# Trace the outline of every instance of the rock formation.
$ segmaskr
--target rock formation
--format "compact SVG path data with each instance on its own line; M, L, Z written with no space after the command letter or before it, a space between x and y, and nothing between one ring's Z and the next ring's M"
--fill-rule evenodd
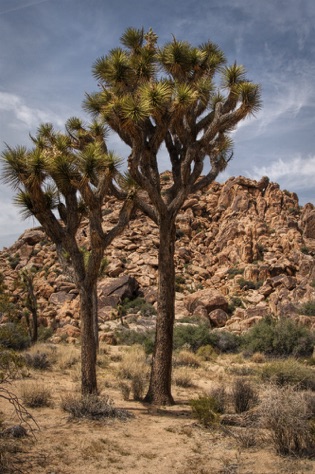
M269 182L268 178L262 178L259 182L242 177L231 178L223 184L214 183L206 190L191 196L185 203L177 221L176 264L176 318L199 316L209 320L212 326L240 333L266 315L272 314L276 317L292 317L314 328L315 324L312 318L300 314L301 304L315 298L315 207L310 203L301 208L296 194L281 190L278 184ZM34 267L36 271L34 282L38 303L40 324L55 329L55 339L66 338L72 342L80 333L77 292L69 274L64 273L56 257L55 248L40 228L25 231L13 246L0 252L1 271L8 289L17 301L22 295L21 290L15 284L19 270ZM108 330L111 321L117 317L117 306L125 297L132 298L140 294L150 302L155 303L157 280L157 267L158 231L155 224L139 213L123 234L113 242L106 255L108 262L104 275L99 282L99 316L101 335ZM118 208L113 200L104 206L105 230L117 220ZM78 238L82 247L86 246L87 229L83 222ZM163 173L162 179L167 187L169 180L169 173Z

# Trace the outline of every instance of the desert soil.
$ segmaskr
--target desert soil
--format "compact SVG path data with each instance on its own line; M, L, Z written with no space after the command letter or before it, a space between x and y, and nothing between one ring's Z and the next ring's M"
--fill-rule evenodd
M40 371L30 370L26 379L14 381L9 390L19 394L23 388L23 384L31 381L42 384L51 391L53 404L49 407L29 409L40 427L34 431L36 441L31 435L22 441L22 452L17 453L15 459L16 472L40 474L114 474L122 472L126 474L279 474L304 474L315 473L315 460L288 458L277 456L267 433L251 431L257 440L256 445L249 448L244 447L241 442L242 433L248 435L249 428L231 427L210 429L202 427L192 415L189 400L196 398L214 384L223 381L228 383L230 376L226 368L234 364L232 356L220 359L196 369L190 369L194 387L186 388L174 386L173 391L177 404L171 407L154 407L132 400L123 400L117 376L118 358L114 356L125 349L116 347L108 347L105 362L98 368L99 376L99 387L101 394L110 396L116 408L122 408L127 410L134 416L126 421L117 420L93 421L83 419L70 421L68 414L61 409L60 402L67 394L79 394L79 363L68 369L63 368L56 362L50 370ZM5 400L0 399L0 409L5 419L5 426L11 426L17 422L11 407ZM79 354L79 349L57 346L57 353L71 350Z

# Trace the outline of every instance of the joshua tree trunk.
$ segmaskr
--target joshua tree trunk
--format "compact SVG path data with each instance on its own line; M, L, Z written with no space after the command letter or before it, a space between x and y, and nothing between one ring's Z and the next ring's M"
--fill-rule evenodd
M175 316L175 271L174 260L175 238L175 225L173 219L165 218L161 218L159 229L160 233L159 261L158 304L158 313L156 325L156 340L153 358L149 389L145 399L148 402L159 405L170 405L174 403L171 391L172 357L173 339L173 328Z
M94 309L96 289L96 282L92 285L85 285L80 288L80 301L81 323L81 380L82 382L81 387L82 395L87 395L97 393L96 364L96 358L97 346L95 338L95 315L96 307Z

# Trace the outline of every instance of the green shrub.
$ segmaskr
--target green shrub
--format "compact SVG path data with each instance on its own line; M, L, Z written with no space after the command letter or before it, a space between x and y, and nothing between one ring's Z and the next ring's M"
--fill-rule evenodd
M304 315L311 316L315 316L315 300L310 300L302 305L299 309L299 313Z
M51 327L38 326L38 341L40 342L44 342L51 338L53 335L53 328Z
M207 395L202 395L198 399L190 400L190 404L193 414L203 426L207 427L218 424L220 419L217 408L217 404L216 400L212 397Z
M232 314L235 310L236 308L241 307L239 308L244 308L243 302L242 302L241 298L237 297L232 297L229 302L228 311L229 314Z
M299 389L307 389L315 391L315 372L311 367L305 366L293 358L287 358L289 359L273 361L261 367L260 372L261 376L264 381L268 381L280 386L292 385Z
M24 328L20 325L13 323L7 323L0 326L0 346L9 349L17 350L21 350L25 349L30 346L31 341L29 336Z
M206 324L194 325L191 324L187 325L177 325L174 329L174 340L173 345L174 349L189 348L195 352L197 352L200 347L209 345L221 352L235 352L239 347L239 337L236 335L227 331L212 331Z
M292 320L283 318L279 321L275 321L272 317L266 317L259 322L248 331L242 338L242 348L252 354L256 352L260 352L268 355L279 356L286 356L290 355L299 356L308 356L312 354L315 341L315 335L308 329Z
M119 345L126 345L131 346L135 344L138 344L143 346L147 355L153 353L155 336L155 330L149 330L140 332L133 330L125 329L116 331L115 336Z
M228 268L227 273L230 279L237 275L242 275L244 272L244 268L241 268L233 267L229 269Z
M128 314L136 313L140 312L142 316L149 316L156 315L156 311L153 305L147 302L144 298L140 297L138 297L130 301L129 299L124 300L119 309L121 316L125 316Z
M217 358L217 354L215 350L210 344L203 346L199 347L196 353L199 358L204 361L212 361L216 359Z
M252 290L258 289L262 286L263 282L261 281L256 282L244 279L245 278L241 278L238 282L239 285L241 289L247 290L254 289Z

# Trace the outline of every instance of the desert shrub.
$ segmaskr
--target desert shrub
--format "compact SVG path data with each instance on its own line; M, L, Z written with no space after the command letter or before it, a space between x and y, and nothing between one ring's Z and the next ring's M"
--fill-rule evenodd
M20 390L21 399L25 405L30 408L36 408L50 406L51 404L51 391L42 384L38 383L31 382L29 383L24 383Z
M232 278L237 275L242 275L244 272L244 268L241 268L233 267L227 270L227 275L228 273L229 278Z
M258 400L258 396L256 391L253 387L251 383L242 379L243 378L237 378L234 382L232 389L231 398L232 396L232 402L236 413L242 413L247 411L255 405L257 404Z
M174 330L173 347L176 350L184 347L189 348L195 352L200 347L211 343L211 340L209 326L203 325L196 325L190 324L184 325L180 324L180 325L175 326Z
M215 350L212 346L208 344L209 345L199 347L196 353L199 358L204 361L214 361L217 357L218 356Z
M127 383L123 381L121 381L118 386L121 392L124 401L125 399L125 401L129 400L131 389L130 385Z
M120 313L122 316L126 316L128 314L136 313L140 312L142 316L151 316L156 314L156 311L153 305L147 302L144 298L140 297L138 297L132 300L126 299L122 302L122 303L119 308Z
M173 380L176 386L184 388L189 388L194 387L194 384L192 380L191 372L186 369L181 368L179 369L175 369L173 372Z
M201 395L198 399L190 400L190 404L192 411L194 417L198 419L198 420L203 426L207 427L215 425L219 423L220 417L217 410L216 400L210 396L206 395Z
M0 326L0 347L3 347L7 349L17 350L21 350L25 349L30 346L31 341L29 336L26 330L22 326L12 322Z
M38 351L35 353L25 353L24 356L25 363L27 367L32 368L36 370L46 370L50 368L51 367L51 363L48 358L47 353Z
M127 329L123 329L115 332L115 336L119 345L126 345L131 346L136 344L144 347L146 354L152 354L154 347L155 331L153 330L142 331L140 332L132 330Z
M299 389L304 389L315 390L315 375L314 370L310 367L305 366L293 358L287 358L289 359L273 361L261 367L260 372L261 376L264 381L268 381L280 386L292 385Z
M130 380L132 393L135 400L141 400L143 396L148 376L149 368L146 359L146 355L144 350L141 346L135 345L130 348L122 355L122 359L119 365L118 370L118 377L121 378Z
M280 388L271 388L265 396L260 408L263 425L270 430L272 440L277 453L281 455L306 456L314 456L315 452L315 436L314 423L303 394L294 390L290 387Z
M200 347L209 345L221 352L236 352L239 346L239 337L236 335L227 331L221 331L211 330L208 325L203 324L197 325L190 324L186 325L177 325L174 329L174 338L173 345L174 349L189 348L196 353Z
M242 302L241 298L237 297L232 297L229 302L228 309L228 313L232 315L236 308L241 307L239 308L244 308L243 302Z
M185 366L197 368L201 365L199 357L194 353L188 350L182 350L180 351L174 355L173 360L173 365L174 367L179 366Z
M95 395L91 395L82 397L82 396L69 395L61 400L61 408L70 414L71 418L84 418L92 420L98 420L106 418L118 418L124 420L132 416L127 410L115 408L109 397L99 397Z
M266 317L259 322L248 331L242 338L242 346L244 350L250 353L260 352L268 355L279 356L286 356L290 355L299 356L307 356L312 354L315 341L315 335L307 328L300 325L293 320L284 318L279 321L275 321L272 317Z
M53 328L51 327L38 326L38 341L40 342L44 342L51 338L53 335Z
M299 309L299 313L304 315L311 316L315 316L315 300L313 299L314 300L309 300L309 301L301 305L301 306Z
M252 290L258 289L262 286L263 282L261 281L256 282L244 279L245 278L240 278L238 281L238 283L241 289L247 290L254 289Z
M209 392L209 396L214 400L216 412L223 414L225 411L227 400L227 393L225 387L221 385L211 389Z

